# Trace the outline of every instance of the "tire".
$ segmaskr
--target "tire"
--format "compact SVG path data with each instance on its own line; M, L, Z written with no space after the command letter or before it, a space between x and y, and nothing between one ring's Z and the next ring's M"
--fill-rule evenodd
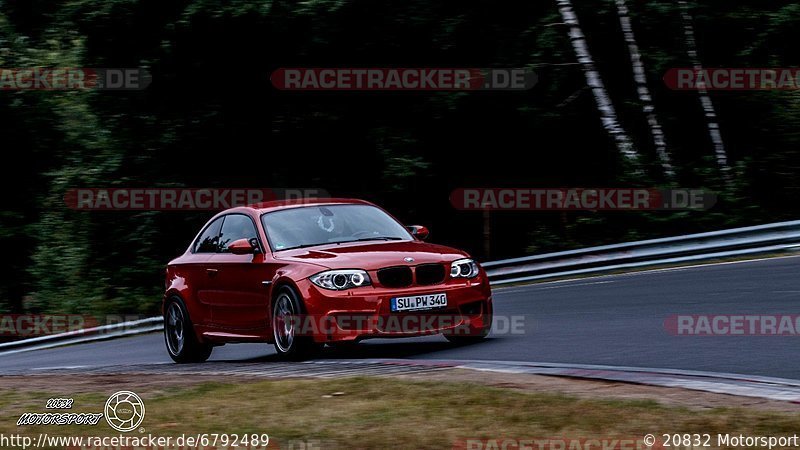
M210 356L213 349L212 345L199 342L197 339L194 328L190 320L188 312L182 300L177 297L172 297L166 304L164 316L164 333L167 350L171 358L177 363L201 363L206 361Z
M445 335L445 338L450 342L454 344L461 345L467 345L477 343L483 341L488 334L488 332L486 333L471 335Z
M356 348L359 346L359 342L355 340L349 341L341 341L329 342L325 344L331 348L345 350L351 350Z
M285 286L278 289L273 306L271 320L271 327L273 332L274 346L277 354L280 359L297 361L307 359L317 354L325 344L314 343L312 336L297 335L297 323L305 310L298 294L291 287Z
M490 311L484 316L486 321L490 324L477 333L465 334L444 334L445 338L450 342L459 345L467 345L479 342L485 339L488 335L490 333L493 321L493 313Z

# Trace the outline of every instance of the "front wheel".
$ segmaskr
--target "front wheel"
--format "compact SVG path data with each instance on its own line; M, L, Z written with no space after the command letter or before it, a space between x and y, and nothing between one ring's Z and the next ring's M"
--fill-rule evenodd
M445 333L444 336L449 342L460 345L465 345L479 342L485 339L490 333L493 321L493 313L491 307L487 303L485 313L482 315L483 327L476 329L474 329L468 325L464 328L454 330L450 333Z
M278 293L273 306L271 323L273 332L274 345L279 358L290 360L301 360L313 356L324 346L314 342L312 336L307 335L301 329L301 322L304 311L298 295L290 287L282 287Z
M171 298L165 310L164 323L164 328L165 340L168 352L171 358L178 363L200 363L206 361L210 356L213 349L211 345L199 342L196 337L194 329L185 306L181 300L177 298Z

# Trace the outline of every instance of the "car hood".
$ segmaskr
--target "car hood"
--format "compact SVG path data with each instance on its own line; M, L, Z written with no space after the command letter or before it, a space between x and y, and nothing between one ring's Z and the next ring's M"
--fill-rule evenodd
M354 269L375 270L385 267L431 263L446 263L468 256L465 252L444 246L417 241L378 241L327 245L311 248L280 251L274 253L275 258L279 260L314 264L332 269ZM413 261L406 261L406 258L413 258Z

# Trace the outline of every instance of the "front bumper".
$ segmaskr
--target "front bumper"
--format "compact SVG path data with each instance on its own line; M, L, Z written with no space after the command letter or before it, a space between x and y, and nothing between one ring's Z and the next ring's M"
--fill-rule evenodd
M374 338L408 337L437 334L476 335L486 333L491 326L492 314L492 301L491 290L484 272L474 279L448 279L442 284L427 286L416 286L404 288L387 288L379 286L369 286L343 291L333 291L320 288L306 279L299 282L297 286L304 300L306 311L299 328L300 334L312 336L315 342L343 342ZM393 297L446 293L448 301L447 306L439 309L410 312L391 312L390 301Z

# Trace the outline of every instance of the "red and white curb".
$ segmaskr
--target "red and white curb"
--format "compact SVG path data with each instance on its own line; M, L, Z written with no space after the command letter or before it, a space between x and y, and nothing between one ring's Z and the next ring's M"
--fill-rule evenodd
M800 380L735 374L671 369L568 364L504 361L414 360L372 360L396 364L400 361L405 364L426 365L501 373L528 374L602 380L644 385L687 389L715 393L800 403Z

